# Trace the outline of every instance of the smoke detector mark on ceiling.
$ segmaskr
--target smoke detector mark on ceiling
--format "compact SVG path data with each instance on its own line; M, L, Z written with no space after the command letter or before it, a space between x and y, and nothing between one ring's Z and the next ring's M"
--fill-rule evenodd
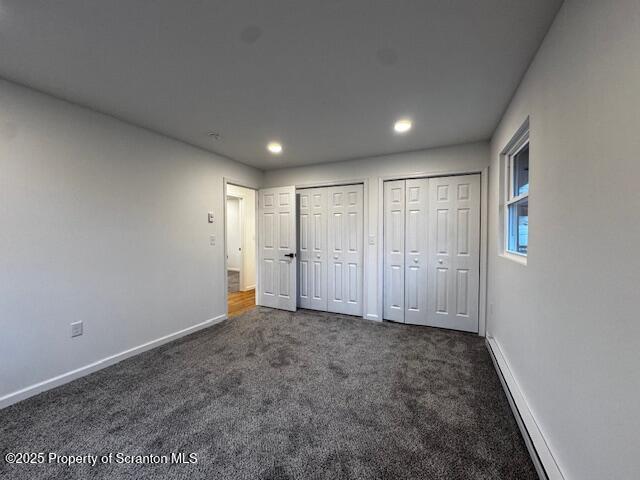
M376 53L376 57L378 61L381 65L388 66L395 65L398 61L398 54L394 49L390 48L379 48Z
M240 38L244 44L254 44L262 35L262 30L259 26L255 25L250 25L243 29L240 35Z

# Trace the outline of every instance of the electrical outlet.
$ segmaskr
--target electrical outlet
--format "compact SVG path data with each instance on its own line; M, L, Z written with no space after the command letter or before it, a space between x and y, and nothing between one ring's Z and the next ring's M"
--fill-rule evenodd
M215 235L210 235L209 240L210 246L215 246L216 244L216 239Z
M79 321L71 323L71 338L83 335L83 323L82 321Z

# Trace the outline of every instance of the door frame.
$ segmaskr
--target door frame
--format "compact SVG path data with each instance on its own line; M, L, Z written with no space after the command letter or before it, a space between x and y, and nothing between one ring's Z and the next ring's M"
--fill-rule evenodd
M479 271L478 336L486 337L487 311L487 267L488 245L488 194L489 166L482 169L439 171L397 174L378 177L378 222L379 228L377 234L377 255L379 259L377 277L379 281L377 286L378 304L377 308L381 316L379 320L383 320L382 315L384 304L384 224L384 185L385 181L469 175L480 174L480 254Z
M368 297L368 293L365 281L369 270L367 258L367 251L369 246L369 191L367 178L357 178L355 179L330 181L322 182L316 182L305 184L294 184L297 193L297 189L317 188L363 184L363 257L362 268L363 268L361 285L362 291L362 319L379 320L377 315L367 313Z
M228 244L227 239L227 206L226 202L227 198L227 186L228 184L252 190L255 192L254 206L255 212L254 218L256 237L255 241L256 245L255 251L256 279L255 291L257 296L259 277L259 268L257 243L258 227L258 217L257 213L258 203L258 191L260 187L254 185L249 182L232 179L228 177L223 177L223 186L222 190L223 206L222 220L223 230L223 248L222 255L223 255L224 277L225 318L228 318L228 303L229 299L228 290L228 271L227 248ZM245 248L243 234L242 246L243 250L241 256L244 260ZM241 265L241 277L243 269ZM244 223L243 228L244 233Z

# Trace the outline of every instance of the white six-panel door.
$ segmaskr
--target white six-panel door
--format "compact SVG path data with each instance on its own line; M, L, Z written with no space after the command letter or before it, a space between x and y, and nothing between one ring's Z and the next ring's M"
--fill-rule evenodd
M411 179L406 181L405 194L405 277L405 302L404 319L405 323L427 325L428 321L427 270L428 248L427 234L428 226L428 179Z
M297 302L296 261L296 195L294 186L289 186L259 190L259 276L257 300L258 305L287 310L295 311Z
M429 251L428 282L430 286L428 290L430 310L428 324L434 326L473 332L478 332L480 213L480 175L466 175L462 176L429 179L429 239L430 247Z
M394 321L478 332L480 179L479 174L451 177L404 180L384 182L384 318Z
M302 308L327 311L327 212L327 188L315 188L298 190L299 209L298 230L299 234L298 243L298 305Z
M328 187L328 272L328 303L327 310L331 312L362 316L363 215L363 184L332 187Z
M389 320L400 322L404 322L405 308L405 292L404 287L405 263L405 180L384 182L384 287L383 292L384 298L383 305L384 309L383 318Z

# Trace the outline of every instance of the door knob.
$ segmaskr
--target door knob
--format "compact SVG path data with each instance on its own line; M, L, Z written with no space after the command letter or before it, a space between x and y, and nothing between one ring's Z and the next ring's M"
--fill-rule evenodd
M439 259L438 262L439 264L443 264L443 260L441 259Z
M296 254L294 253L289 253L287 254L283 255L290 258L294 258Z
M414 263L418 263L419 262L418 258L415 258L413 259Z
M320 253L319 255L318 253L316 256L317 259L320 259L321 257Z
M338 255L334 255L333 258L336 260L339 258Z

